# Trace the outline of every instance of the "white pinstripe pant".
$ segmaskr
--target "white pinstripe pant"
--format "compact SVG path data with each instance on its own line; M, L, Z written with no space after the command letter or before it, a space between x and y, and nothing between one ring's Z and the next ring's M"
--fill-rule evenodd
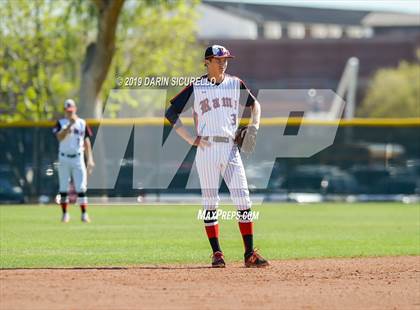
M75 189L78 194L85 193L87 190L87 174L83 153L73 158L69 158L60 154L59 155L58 176L59 174L59 193L68 193L69 183L72 177L74 183ZM78 200L78 204L87 204L87 196L80 197L79 195ZM62 197L62 202L68 202L68 196Z
M87 173L83 153L73 158L69 158L65 156L59 154L59 163L58 167L59 183L59 192L68 192L69 183L72 176L75 187L77 193L82 193L86 192L87 188Z
M229 143L217 142L210 141L211 146L203 149L199 148L197 150L195 161L199 177L203 201L203 208L206 210L214 210L218 207L219 199L218 193L220 184L220 175L224 178L226 184L229 189L231 198L238 210L245 210L251 208L251 202L245 172L239 151L231 139Z

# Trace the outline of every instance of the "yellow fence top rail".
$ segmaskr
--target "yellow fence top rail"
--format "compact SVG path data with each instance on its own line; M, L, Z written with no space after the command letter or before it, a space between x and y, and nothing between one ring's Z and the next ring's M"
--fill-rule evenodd
M344 126L352 126L363 127L367 126L378 127L414 127L420 126L420 118L394 118L390 119L370 118L356 118L349 120L323 120L295 118L261 118L261 125L266 126L295 125L308 125L331 126L335 125ZM144 118L132 118L110 119L88 119L87 121L90 126L97 126L101 125L114 126L138 125L143 126L160 126L164 124L168 124L167 121L160 117L148 117ZM26 121L4 122L0 122L0 128L42 127L53 127L56 121L48 120L43 121ZM193 125L193 118L181 118L184 124L189 126ZM246 124L249 120L245 119L240 122Z

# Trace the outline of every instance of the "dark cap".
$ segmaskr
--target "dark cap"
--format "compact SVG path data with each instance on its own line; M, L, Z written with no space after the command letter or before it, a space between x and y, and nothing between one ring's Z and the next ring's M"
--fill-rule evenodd
M230 54L229 50L224 47L220 45L214 45L207 47L207 48L205 52L205 59L212 58L210 57L221 58L234 58L234 56Z

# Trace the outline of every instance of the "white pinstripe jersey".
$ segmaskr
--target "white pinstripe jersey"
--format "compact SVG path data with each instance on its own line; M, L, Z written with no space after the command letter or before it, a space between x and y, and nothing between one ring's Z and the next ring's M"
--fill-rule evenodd
M92 133L88 125L87 127L86 121L80 118L77 118L70 132L63 140L59 142L59 151L64 153L69 154L83 153L84 149L84 139L87 137L91 137ZM55 134L61 130L69 125L70 121L66 118L61 118L63 119L58 120L52 131Z
M170 100L171 104L165 115L172 125L176 126L180 124L179 115L191 107L193 111L194 119L198 136L215 136L234 137L242 112L239 106L252 106L256 100L240 78L226 74L224 80L218 84L211 84L206 75L194 83L187 86L176 96Z
M240 95L240 85L241 81L239 78L232 76L226 74L223 81L218 85L208 82L207 77L200 80L193 84L194 97L193 112L194 118L196 123L197 135L202 136L217 136L234 137L238 124L239 105Z

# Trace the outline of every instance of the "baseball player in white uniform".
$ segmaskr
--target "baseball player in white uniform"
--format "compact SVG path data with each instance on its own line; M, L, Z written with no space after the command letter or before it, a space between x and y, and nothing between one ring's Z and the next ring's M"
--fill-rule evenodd
M228 59L233 57L225 47L218 45L214 45L206 48L204 60L207 73L198 81L189 85L173 98L165 116L179 135L188 143L197 147L195 162L199 177L203 202L203 207L206 213L205 228L213 251L212 262L212 267L225 267L224 257L219 242L219 227L216 215L219 199L218 193L220 184L220 174L224 179L229 189L231 198L236 206L239 214L239 226L245 247L244 260L246 267L265 267L269 263L253 249L253 223L249 216L251 208L251 202L245 172L238 147L234 144L235 133L238 127L239 120L240 104L251 111L251 125L258 129L260 121L260 105L242 81L238 78L224 73L227 67ZM192 136L179 119L179 114L192 107L196 130L196 136Z
M94 164L90 139L92 133L85 120L78 117L76 113L77 109L75 102L71 99L67 99L64 104L65 117L57 121L53 131L59 142L59 153L58 151L59 163L58 169L59 177L59 184L60 202L62 210L62 222L67 223L70 219L68 211L68 191L70 180L72 179L77 193L82 215L80 219L84 222L90 222L87 210L87 198L86 194L87 188L87 173L91 174ZM87 160L87 167L85 164L85 155Z

